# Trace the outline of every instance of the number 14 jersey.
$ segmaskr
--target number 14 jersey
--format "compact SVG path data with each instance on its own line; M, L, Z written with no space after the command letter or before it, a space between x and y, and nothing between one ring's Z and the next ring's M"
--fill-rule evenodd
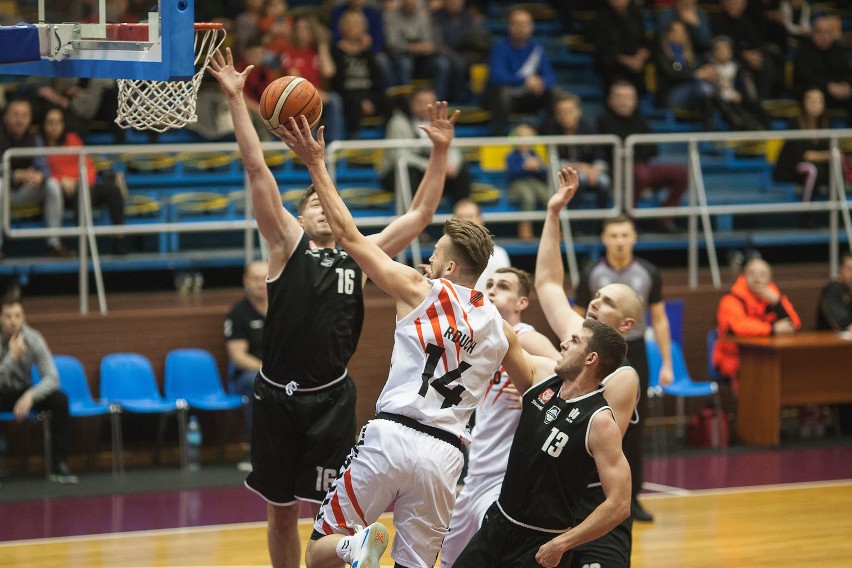
M449 431L465 444L471 442L467 424L509 347L503 328L503 320L498 311L481 292L457 285L444 279L432 280L432 289L422 303L410 313L397 321L389 377L376 405L377 412L394 413L410 417L423 424Z

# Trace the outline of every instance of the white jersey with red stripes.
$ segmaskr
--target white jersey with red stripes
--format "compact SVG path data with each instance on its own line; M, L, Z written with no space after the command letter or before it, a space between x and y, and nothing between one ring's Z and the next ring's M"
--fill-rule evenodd
M489 388L477 409L471 445L469 449L468 475L473 476L504 475L513 438L520 416L520 410L518 401L511 402L506 395L506 390L512 383L503 366L494 374ZM526 323L520 322L512 326L517 336L534 331L534 327Z
M487 389L509 346L503 330L503 320L498 311L481 292L455 284L445 279L437 279L432 282L432 289L422 303L410 313L397 321L389 377L376 405L376 411L409 416L422 424L440 428L458 436L466 444L470 442L467 422Z

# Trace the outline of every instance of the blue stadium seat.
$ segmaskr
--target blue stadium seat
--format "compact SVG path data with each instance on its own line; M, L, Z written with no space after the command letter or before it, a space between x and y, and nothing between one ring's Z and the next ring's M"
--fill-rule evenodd
M177 399L167 399L160 394L154 372L150 362L145 356L137 353L113 353L102 357L100 368L100 397L111 403L119 405L123 411L141 414L160 414L155 463L159 462L165 428L165 420L169 415L176 414L178 419L180 449L182 466L186 467L186 453L185 440L187 405L185 401Z

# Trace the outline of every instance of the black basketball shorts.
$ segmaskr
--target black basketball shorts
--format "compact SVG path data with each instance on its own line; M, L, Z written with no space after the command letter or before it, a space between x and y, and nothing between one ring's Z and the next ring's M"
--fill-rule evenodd
M296 391L288 395L285 389L267 381L258 375L254 383L253 424L251 436L251 455L252 471L246 479L247 487L256 492L268 502L275 505L290 505L299 500L321 503L355 441L355 386L350 376L326 389L306 392Z

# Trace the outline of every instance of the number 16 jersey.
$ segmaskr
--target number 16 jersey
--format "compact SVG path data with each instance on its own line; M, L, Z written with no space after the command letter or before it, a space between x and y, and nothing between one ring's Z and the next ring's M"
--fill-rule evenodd
M472 413L483 396L508 349L502 318L497 310L481 292L457 285L444 279L432 280L432 289L422 303L410 313L397 321L389 377L376 405L377 412L400 414L414 419L423 424L449 431L465 444L471 443L467 424Z

